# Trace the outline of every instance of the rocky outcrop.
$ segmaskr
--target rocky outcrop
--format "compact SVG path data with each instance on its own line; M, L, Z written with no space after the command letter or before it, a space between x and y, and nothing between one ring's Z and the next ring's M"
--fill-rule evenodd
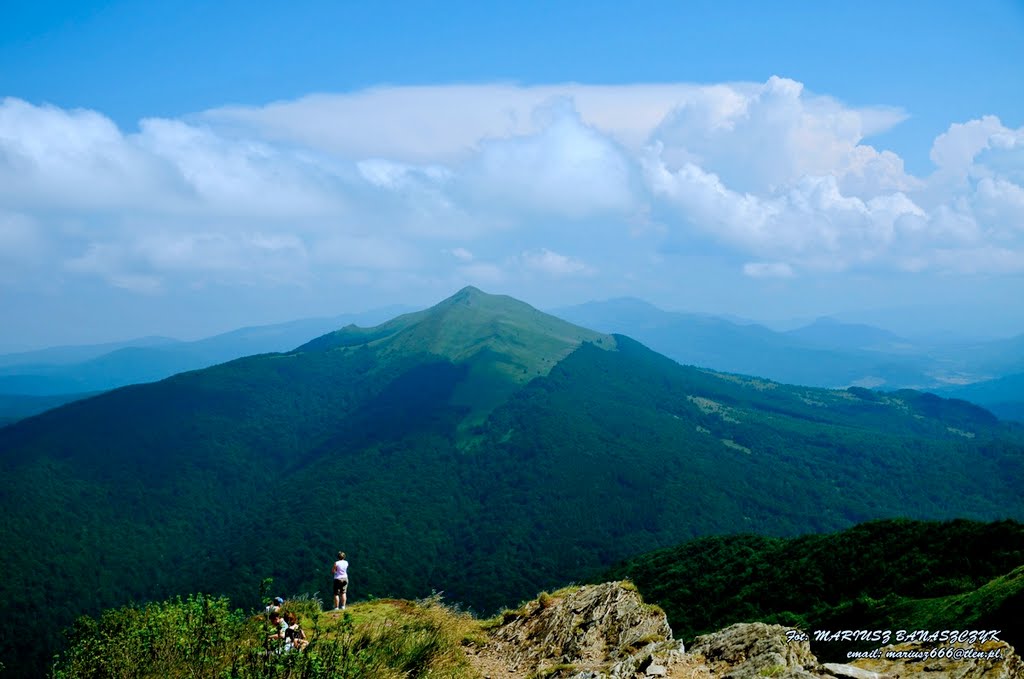
M493 678L526 676L618 679L637 676L666 676L667 665L682 657L684 649L680 643L672 640L672 633L662 610L646 604L630 583L613 582L563 590L552 595L545 594L515 611L506 612L500 625L490 632L491 641L483 652L489 657L491 670L482 673ZM494 668L494 659L500 659L500 667Z
M819 663L811 651L807 641L790 641L787 637L787 628L777 625L769 625L762 623L733 624L717 633L698 637L691 648L691 654L701 657L713 676L734 679L763 679L768 676L783 679L812 679Z
M1024 679L1024 663L1005 642L988 642L970 648L975 655L997 652L998 657L948 659L887 657L889 651L923 655L932 649L926 645L891 646L882 649L879 660L862 659L851 664L819 663L803 635L786 634L792 629L761 623L743 623L697 638L687 653L681 642L674 640L663 610L646 604L628 581L564 589L551 595L546 594L514 611L507 611L488 632L489 642L469 650L471 662L484 679L648 679L658 677L696 679L901 679L918 676L930 679Z

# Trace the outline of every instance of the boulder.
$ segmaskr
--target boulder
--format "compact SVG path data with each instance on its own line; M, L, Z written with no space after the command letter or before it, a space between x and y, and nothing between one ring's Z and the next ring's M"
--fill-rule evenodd
M811 679L817 676L818 661L811 651L807 641L790 641L786 634L789 628L761 623L737 623L718 632L698 637L690 649L692 655L701 656L713 676L731 679Z
M502 623L490 632L490 653L500 658L511 675L534 673L562 677L615 679L638 676L667 676L666 664L682 657L684 650L680 642L674 641L664 613L660 608L645 604L635 588L627 582L613 582L563 590L552 595L544 594L515 611L505 612Z

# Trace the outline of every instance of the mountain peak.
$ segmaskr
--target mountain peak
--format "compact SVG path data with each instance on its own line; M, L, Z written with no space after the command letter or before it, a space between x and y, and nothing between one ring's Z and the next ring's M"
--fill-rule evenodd
M454 301L480 299L490 297L494 297L494 295L490 295L471 285L462 288L448 299Z
M464 362L483 353L493 354L500 363L506 363L516 382L526 381L539 374L545 374L551 366L585 341L595 342L610 348L614 346L614 340L607 336L572 324L542 312L524 302L509 296L488 294L475 287L468 286L429 309L397 318L381 327L392 326L392 344L409 352L427 352L446 357L456 362Z
M403 315L373 328L347 327L311 341L296 351L319 351L369 349L377 355L379 365L406 358L429 356L463 366L467 369L466 377L453 399L478 414L486 413L518 388L534 378L548 374L553 367L586 341L611 351L616 345L614 337L580 327L540 311L526 303L508 296L488 294L472 286L468 286L426 310Z
M505 314L519 314L537 312L534 308L522 301L506 295L500 295L487 293L473 286L467 286L425 311L434 313L443 312L455 307L474 308L484 313Z

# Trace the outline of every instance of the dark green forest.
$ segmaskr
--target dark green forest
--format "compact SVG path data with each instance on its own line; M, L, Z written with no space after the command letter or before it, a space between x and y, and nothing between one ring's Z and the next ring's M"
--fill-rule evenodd
M481 614L517 603L542 589L593 576L623 558L701 536L740 533L782 536L838 530L873 518L1024 519L1024 430L970 404L912 392L828 391L684 367L624 337L600 335L542 314L522 303L469 289L431 309L370 329L346 328L289 353L251 357L78 401L0 429L0 505L7 522L0 597L25 614L16 632L39 641L17 645L12 628L0 629L0 651L28 675L47 665L61 642L60 631L80 614L197 591L230 596L239 606L255 605L261 580L271 576L282 594L328 592L333 554L344 548L352 564L352 596L419 598L435 590Z
M690 640L696 635L713 631L737 622L760 621L796 626L804 630L936 630L953 629L1002 630L1000 637L1020 649L1024 639L1020 610L1024 610L1024 524L1012 520L986 523L963 520L936 522L884 520L865 523L835 534L777 538L749 534L707 537L628 559L603 573L598 579L631 578L647 601L663 607L678 638ZM851 644L815 642L811 646L820 658L842 661Z

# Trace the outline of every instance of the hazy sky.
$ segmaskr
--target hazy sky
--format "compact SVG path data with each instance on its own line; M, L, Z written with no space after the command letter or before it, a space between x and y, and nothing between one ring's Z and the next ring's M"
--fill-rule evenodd
M546 307L620 296L641 297L667 308L726 313L761 319L841 314L851 318L979 335L1024 331L1024 3L1006 2L586 2L500 3L6 2L0 5L0 350L161 334L191 338L245 325L400 304L429 305L468 283Z

